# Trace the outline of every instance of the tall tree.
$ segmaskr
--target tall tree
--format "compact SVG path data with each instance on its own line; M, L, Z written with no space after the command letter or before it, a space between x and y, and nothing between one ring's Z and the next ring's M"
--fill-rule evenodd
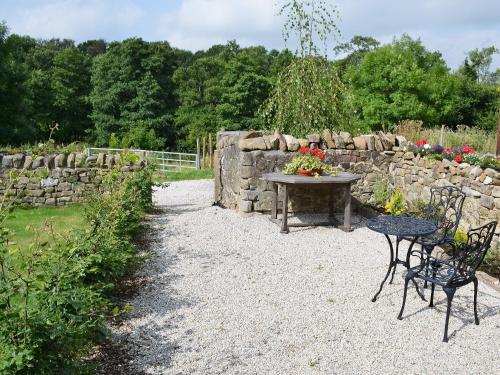
M95 124L95 128L91 133L98 145L107 145L112 134L123 140L123 145L128 147L155 148L163 147L166 138L171 145L174 140L173 115L177 102L172 81L173 72L176 68L177 61L173 49L165 42L158 42L150 43L137 38L133 38L120 42L111 43L106 53L99 55L94 59L91 82L93 87L90 97L92 108L91 118Z

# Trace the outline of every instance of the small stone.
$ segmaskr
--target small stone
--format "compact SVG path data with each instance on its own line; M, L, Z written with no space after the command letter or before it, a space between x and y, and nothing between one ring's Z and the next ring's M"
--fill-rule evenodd
M249 201L241 200L239 206L240 212L247 213L253 212L252 211L253 205L252 201Z
M64 154L60 154L56 156L54 161L56 169L57 168L62 168L66 166L66 155Z
M284 135L287 145L287 150L293 152L297 151L299 149L300 145L297 139L294 137L290 135Z
M283 152L286 152L287 150L286 140L282 134L277 131L275 131L275 137L276 135L279 139L279 145L278 149Z
M496 198L500 198L500 188L499 186L495 186L492 192L492 196Z
M2 167L5 168L12 168L13 166L13 156L9 155L4 155L2 161Z
M361 150L366 150L367 148L367 146L366 137L363 136L353 137L353 141L356 149Z
M484 207L488 209L492 209L494 207L495 203L494 198L490 196L484 195L482 195L480 200L480 204Z
M279 135L275 134L273 136L269 136L269 139L272 151L273 150L278 150L280 147L280 139Z
M96 163L97 167L102 168L103 168L105 164L106 156L104 153L99 153L97 157ZM88 164L88 161L87 162Z
M251 131L244 131L240 132L239 140L247 139L258 138L262 137L262 133L263 132L250 130Z
M306 137L310 144L311 143L320 143L320 135L318 134L314 134L310 135L307 135Z
M370 151L376 150L375 149L375 136L373 135L366 135L362 137L364 137L367 145L367 149Z
M406 160L411 160L415 157L414 156L413 152L407 151L409 152L407 152L403 155L403 159Z
M86 161L86 155L82 153L77 153L75 156L75 167L78 168L82 168Z
M298 140L300 147L309 147L309 141L307 139L302 138L298 139Z
M385 135L386 134L381 131L377 132L378 139L379 139L384 149L379 151L388 150L392 150L392 148L394 145L394 144L389 137Z
M25 156L24 154L16 154L12 156L12 159L13 167L19 169L23 168Z
M333 140L337 149L345 149L345 145L343 137L339 134L334 132L332 135Z
M481 197L481 193L466 186L465 185L462 189L465 194L470 197L474 197L477 198Z
M32 166L34 169L42 167L46 166L45 165L45 158L41 156L38 157L34 159Z
M28 170L29 169L32 167L33 161L32 156L28 155L26 155L24 163L23 168Z
M395 145L396 143L396 146L403 148L407 146L408 144L408 142L405 137L400 135L396 135L395 140L396 140Z
M239 147L241 151L263 150L267 150L267 147L265 142L263 138L261 137L257 138L239 139Z
M490 176L486 176L484 180L483 179L483 184L488 185L492 184L493 180Z
M329 149L334 149L335 147L335 143L332 137L330 130L326 129L323 132L323 138L325 141Z

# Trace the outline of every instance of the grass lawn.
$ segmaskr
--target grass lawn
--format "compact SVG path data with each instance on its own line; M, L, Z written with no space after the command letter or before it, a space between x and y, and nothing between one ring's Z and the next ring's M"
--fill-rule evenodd
M155 182L169 182L186 180L213 179L213 169L199 169L201 170L193 169L183 169L178 171L172 172L167 172L159 173L155 174L154 178Z
M12 237L13 245L22 249L27 249L29 244L33 239L35 235L34 229L40 229L41 239L46 240L51 239L45 224L51 222L55 233L64 235L74 228L83 227L84 223L84 219L82 214L83 208L77 204L63 207L45 207L25 209L15 209L4 223L4 226L14 233ZM30 225L33 229L27 229Z

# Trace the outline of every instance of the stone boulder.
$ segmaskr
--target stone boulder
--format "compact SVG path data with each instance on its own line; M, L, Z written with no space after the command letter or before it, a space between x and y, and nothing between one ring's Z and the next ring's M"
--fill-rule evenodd
M323 139L325 140L326 144L329 149L333 149L336 147L331 133L330 130L326 129L323 132Z
M359 136L353 138L354 145L357 150L366 150L367 148L367 142L365 137L363 136Z
M71 153L68 155L67 162L67 167L70 168L75 168L75 159L76 155L75 153Z
M23 166L24 169L28 169L32 168L33 161L32 156L28 155L25 158Z
M375 150L375 136L373 135L363 135L365 136L361 136L365 139L366 142L367 150L371 151Z
M248 138L240 139L238 144L241 151L265 150L267 150L268 149L263 137L259 137L257 138Z
M263 135L261 131L257 131L251 130L249 131L244 131L240 132L239 140L246 139L259 138Z
M296 138L290 135L284 135L287 145L287 150L293 152L297 151L299 149L300 145L300 144Z
M99 153L97 157L96 163L97 167L102 168L104 167L106 159L106 155L103 153Z
M35 159L32 164L32 168L36 169L37 168L44 167L45 165L45 158L41 156L40 156L36 158Z
M13 168L14 164L13 163L13 156L9 155L4 155L2 159L2 167L5 168Z
M380 131L376 133L383 147L383 150L391 151L395 144L391 140L384 132Z
M25 157L25 155L23 154L14 154L12 158L13 167L17 169L19 169L23 168Z
M274 134L275 137L278 137L279 141L278 149L283 152L285 152L287 151L287 147L285 138L284 137L281 133L276 130Z
M395 141L397 147L403 148L407 146L408 144L408 142L404 136L397 135L395 136L396 142Z
M54 161L56 169L57 168L63 168L66 166L66 162L67 156L64 154L60 154L56 156Z
M333 140L337 149L345 149L345 145L343 137L339 134L334 132L332 135Z

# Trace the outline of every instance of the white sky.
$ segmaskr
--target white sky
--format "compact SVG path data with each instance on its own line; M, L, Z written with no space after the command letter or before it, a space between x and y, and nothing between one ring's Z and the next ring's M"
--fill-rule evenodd
M109 41L135 36L150 40L167 40L176 47L193 50L205 49L216 43L224 43L235 38L241 46L258 45L280 49L284 47L281 35L282 20L275 16L277 8L275 0L0 0L0 20L5 20L13 33L24 34L42 38L60 37L74 39L78 42L89 39L103 38ZM406 33L422 39L426 47L432 50L439 50L453 69L463 62L468 50L495 45L500 48L500 0L339 0L334 2L338 7L342 18L340 25L344 41L356 34L372 36L383 42L390 42L393 37ZM500 69L500 56L496 55L493 66Z

